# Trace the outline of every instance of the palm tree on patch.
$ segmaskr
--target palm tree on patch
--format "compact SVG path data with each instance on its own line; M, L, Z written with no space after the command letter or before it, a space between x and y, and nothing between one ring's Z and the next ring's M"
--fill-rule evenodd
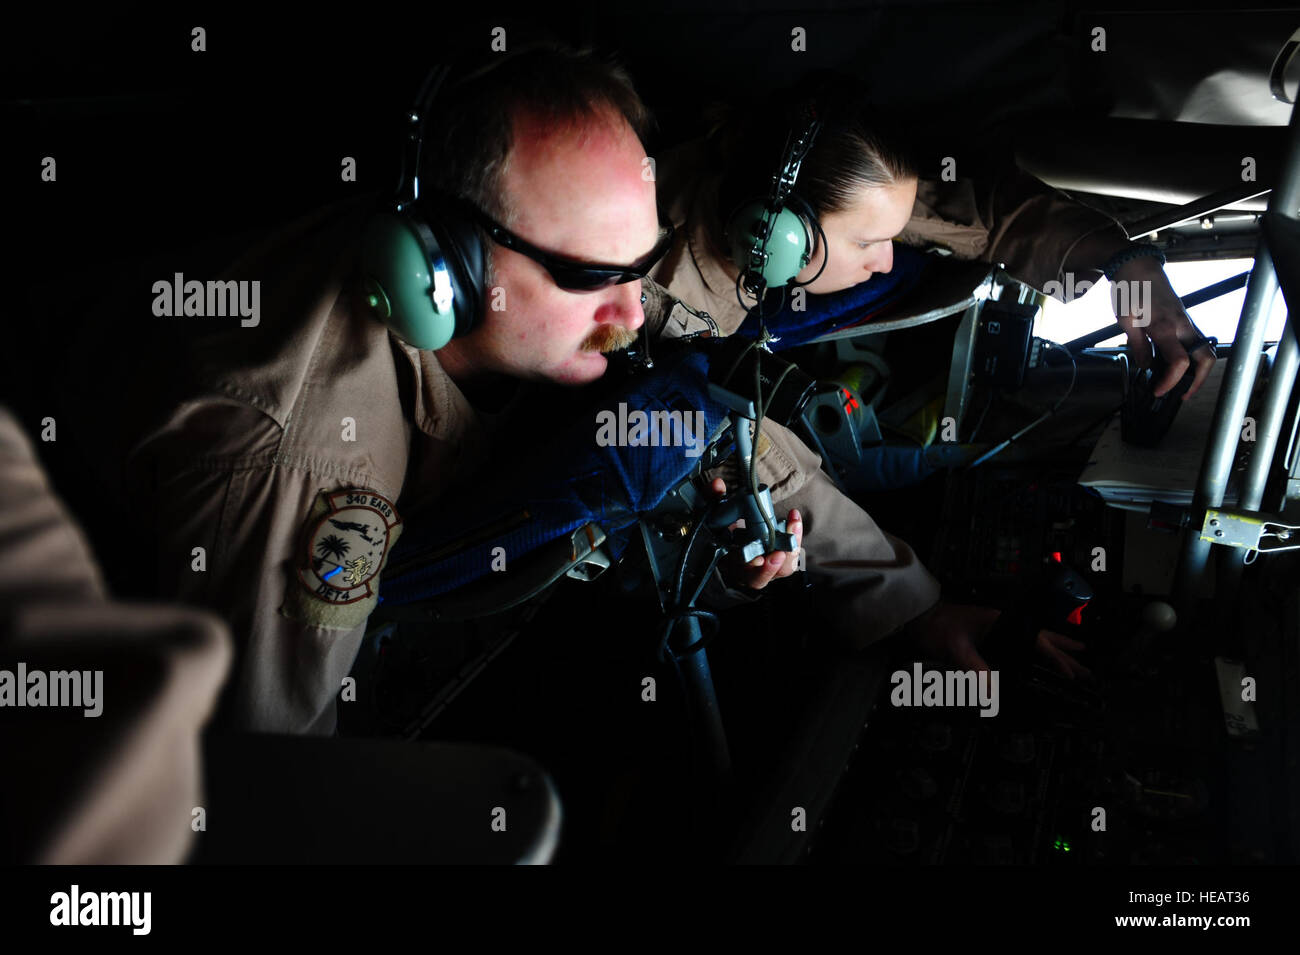
M331 534L319 541L316 548L322 555L333 557L340 560L347 554L350 545L338 535Z

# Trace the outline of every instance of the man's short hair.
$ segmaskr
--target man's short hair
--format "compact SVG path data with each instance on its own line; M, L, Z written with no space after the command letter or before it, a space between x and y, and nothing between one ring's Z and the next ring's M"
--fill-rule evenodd
M421 180L439 191L471 202L507 227L518 214L503 184L512 145L513 121L520 114L530 115L550 124L575 124L609 112L622 117L642 139L650 126L650 114L636 92L627 72L620 65L589 50L571 49L555 42L500 56L501 60L458 80L454 77L439 93L428 120L421 160Z

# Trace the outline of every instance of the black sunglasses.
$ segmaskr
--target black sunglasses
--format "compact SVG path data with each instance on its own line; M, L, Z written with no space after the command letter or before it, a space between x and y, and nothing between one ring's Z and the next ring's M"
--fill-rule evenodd
M466 203L469 210L485 229L493 241L539 263L550 275L557 286L569 291L592 291L645 278L652 267L668 252L673 240L674 229L671 223L661 223L660 236L651 252L629 266L587 263L548 253L532 245L502 226L477 207Z

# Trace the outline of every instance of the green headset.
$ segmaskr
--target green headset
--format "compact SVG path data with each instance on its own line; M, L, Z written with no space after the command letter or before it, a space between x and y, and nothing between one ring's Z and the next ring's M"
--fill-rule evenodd
M433 192L421 196L419 177L421 149L429 111L450 71L449 65L436 65L426 77L407 116L407 142L398 194L387 209L372 216L364 226L361 241L361 264L364 306L398 337L419 349L435 350L472 331L482 314L487 256L481 232L458 200ZM462 83L494 68L497 62L463 79Z
M817 217L809 204L794 190L801 165L823 124L815 103L808 103L801 121L788 134L779 169L773 177L769 195L747 198L733 208L723 227L727 248L740 272L738 285L761 300L764 289L786 287L808 265L814 250L814 230L821 232Z

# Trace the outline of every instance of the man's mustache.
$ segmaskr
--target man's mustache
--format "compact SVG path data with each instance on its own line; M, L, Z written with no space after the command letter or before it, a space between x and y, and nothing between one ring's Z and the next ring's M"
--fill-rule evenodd
M605 353L623 350L637 341L638 333L617 325L603 325L590 335L579 349L584 352L598 352Z

